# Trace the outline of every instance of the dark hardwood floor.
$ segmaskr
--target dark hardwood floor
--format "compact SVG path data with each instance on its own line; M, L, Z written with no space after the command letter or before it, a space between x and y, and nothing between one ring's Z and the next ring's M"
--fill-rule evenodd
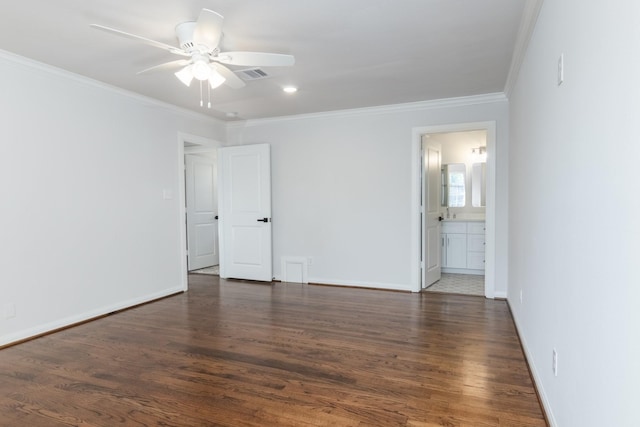
M472 296L437 294L417 294L283 283L263 284L221 280L216 276L190 275L190 291L21 344L0 350L0 426L13 426L327 426L544 426L545 423L506 303Z

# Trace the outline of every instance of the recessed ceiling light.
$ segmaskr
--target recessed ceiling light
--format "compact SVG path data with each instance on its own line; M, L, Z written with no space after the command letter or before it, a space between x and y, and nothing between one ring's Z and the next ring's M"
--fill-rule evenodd
M283 91L287 93L293 93L297 92L298 88L293 86L287 86L283 88Z

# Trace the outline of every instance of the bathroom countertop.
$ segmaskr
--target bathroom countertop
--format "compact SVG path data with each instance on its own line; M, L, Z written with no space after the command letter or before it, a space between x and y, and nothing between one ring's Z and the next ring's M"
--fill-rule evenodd
M485 222L485 218L445 218L441 221L444 222Z

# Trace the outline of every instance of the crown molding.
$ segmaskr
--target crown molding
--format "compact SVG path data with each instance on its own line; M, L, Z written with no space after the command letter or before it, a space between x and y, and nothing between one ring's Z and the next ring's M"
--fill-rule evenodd
M44 72L48 74L66 79L121 95L144 104L165 109L186 118L209 121L223 127L226 123L219 119L165 102L124 89L84 76L47 64L0 49L0 58L11 62L20 65Z
M284 116L260 119L252 119L227 123L227 129L232 129L293 121L312 119L331 118L340 118L362 116L368 116L378 114L383 114L411 112L434 109L460 107L481 104L500 102L506 102L507 99L504 93L493 93L488 94L460 97L406 103L351 109L337 110L324 112Z
M217 125L232 129L301 120L327 118L338 118L409 112L445 108L451 108L498 102L503 102L508 100L504 93L494 93L396 104L312 113L228 122L149 97L127 90L47 64L6 51L0 49L0 58L27 67L45 72L62 78L105 90L121 95L145 104L169 110L181 116L210 122ZM527 0L531 2L541 3L543 0Z
M514 48L512 59L504 91L505 96L509 98L517 80L521 66L524 60L528 46L534 31L540 11L545 0L527 0L525 6Z

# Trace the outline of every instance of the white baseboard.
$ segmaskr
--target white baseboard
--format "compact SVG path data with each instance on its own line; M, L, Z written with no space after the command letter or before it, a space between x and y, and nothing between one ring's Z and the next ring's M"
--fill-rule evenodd
M67 327L106 315L110 313L128 308L155 300L174 294L182 292L185 290L183 286L164 290L156 293L151 294L106 306L76 315L57 320L16 332L0 337L0 346L4 346L12 344L63 328Z
M527 362L541 402L550 427L557 427L558 425L551 410L550 403L546 394L539 374L533 358L523 334L520 331L522 330L519 325L517 317L514 315L514 311L510 309L512 316L525 356ZM508 305L511 307L510 301L507 300Z
M391 283L375 282L352 281L336 279L332 279L313 277L308 277L308 284L327 285L349 287L357 287L378 289L385 290L405 291L414 292L414 291L410 285L395 284ZM282 276L277 274L274 278L275 281L282 281Z
M507 299L507 292L495 292L494 294L494 298L505 299Z
M317 284L341 286L362 287L388 290L409 291L413 291L413 290L410 284L399 284L379 282L374 282L354 281L335 279L315 277L309 277L308 282L312 284Z

